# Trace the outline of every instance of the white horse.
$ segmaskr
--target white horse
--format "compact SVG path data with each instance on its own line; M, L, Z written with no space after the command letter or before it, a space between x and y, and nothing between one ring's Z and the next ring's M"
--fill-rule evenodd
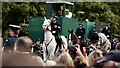
M55 60L55 55L54 54L57 44L54 36L52 35L51 30L51 23L50 19L46 19L46 17L42 26L44 31L44 36L43 49L43 53L44 61L47 61L48 59L51 60ZM67 44L67 39L63 36L61 36L62 42L63 40L62 50L65 49L67 49L68 45ZM58 47L56 52L57 54L58 52Z
M98 33L99 38L99 42L98 43L100 47L101 48L102 48L108 51L111 49L111 43L110 42L105 35L106 34L101 33Z

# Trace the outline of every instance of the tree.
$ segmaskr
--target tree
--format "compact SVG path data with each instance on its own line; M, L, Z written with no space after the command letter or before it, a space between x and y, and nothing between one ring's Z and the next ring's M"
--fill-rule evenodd
M120 8L119 5L120 7L120 2L116 3L110 2L106 3L102 2L94 2L96 3L88 2L82 2L84 3L80 2L76 2L78 3L75 3L75 14L77 19L78 17L78 20L82 20L89 19L90 21L94 21L94 22L98 21L105 22L109 22L113 25L110 26L114 29L114 33L118 34L117 33L120 31L118 30L120 27L118 27L120 23L120 15L119 10L120 12ZM79 11L83 11L86 13L84 15L80 16L81 15L76 12ZM116 11L113 11L114 10Z
M41 2L2 2L2 7L3 5L2 10L2 16L3 20L2 18L3 22L2 27L3 25L2 29L3 27L3 33L2 31L3 35L4 38L5 33L6 29L7 31L9 27L9 24L21 25L19 24L24 22L24 18L27 22L28 21L30 16L36 17L34 16L41 16L39 17L44 16L45 16L45 3L43 2L39 3Z

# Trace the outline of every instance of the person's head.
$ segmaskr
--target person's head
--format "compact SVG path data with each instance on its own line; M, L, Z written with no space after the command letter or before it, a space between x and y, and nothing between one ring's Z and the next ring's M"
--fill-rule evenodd
M120 63L120 50L113 50L109 52L105 57L101 59L96 61L98 63L103 63L103 65L104 67L109 66L113 67L118 65L116 64L119 63Z
M90 38L90 42L93 44L98 44L99 38L98 33L93 32L95 33L91 34Z
M81 23L79 23L79 27L82 27L84 25Z
M114 39L112 39L116 42L119 42L120 40L120 36L118 35L113 35Z
M116 43L118 44L116 45L115 49L120 50L120 43Z
M85 60L82 60L84 59L80 56L78 56L74 59L74 63L75 67L76 68L82 67L83 68L87 66L87 64Z
M110 23L108 21L106 24L105 22L105 27L110 27Z
M52 21L56 21L58 18L58 16L53 16L52 19Z
M30 52L31 51L31 47L33 43L31 39L29 37L25 36L18 38L15 43L15 45L17 48L16 47L17 51L24 52Z
M104 57L100 58L97 58L95 61L93 66L96 68L114 68L118 67L120 63L118 62L113 61L111 60L103 62L97 62L100 60L104 58Z
M88 55L88 61L90 66L94 66L93 65L95 61L95 59L100 58L98 57L103 57L103 52L100 50L96 50L92 52Z
M68 67L70 68L74 66L73 61L69 54L70 53L65 52L58 56L57 60L56 58L56 63L60 63L64 64Z
M15 25L9 25L10 29L10 36L15 36L19 34L19 29L22 27Z
M65 9L66 13L67 16L69 13L69 9Z
M76 55L76 51L77 51L75 47L70 47L69 49L69 53L73 60L75 59Z
M35 42L35 44L39 45L40 44L40 40L38 39L36 39Z

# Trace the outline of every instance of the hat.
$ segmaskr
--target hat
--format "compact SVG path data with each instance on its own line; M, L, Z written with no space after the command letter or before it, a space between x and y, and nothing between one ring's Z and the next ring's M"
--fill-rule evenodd
M105 22L105 26L109 25L111 24L107 22L106 24Z
M96 34L95 32L91 34L90 38L90 42L91 42L95 43L99 41L99 37L97 33Z
M40 41L40 39L36 39L35 42L36 43L38 41Z
M58 19L58 16L54 16L52 17Z
M83 23L80 23L78 24L83 26Z
M16 25L12 25L10 24L9 26L11 30L17 30L21 28L21 27Z
M99 63L111 60L116 62L120 62L120 50L113 50L111 51L103 58L99 60L97 60L97 63Z
M115 34L115 35L112 36L115 38L120 38L120 36Z

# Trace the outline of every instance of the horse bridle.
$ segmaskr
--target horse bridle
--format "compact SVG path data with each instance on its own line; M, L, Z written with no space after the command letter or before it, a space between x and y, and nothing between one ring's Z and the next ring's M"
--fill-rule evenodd
M50 44L53 39L53 36L51 39L47 44L45 42L46 50L47 56L48 54L48 49L47 48L49 44Z

